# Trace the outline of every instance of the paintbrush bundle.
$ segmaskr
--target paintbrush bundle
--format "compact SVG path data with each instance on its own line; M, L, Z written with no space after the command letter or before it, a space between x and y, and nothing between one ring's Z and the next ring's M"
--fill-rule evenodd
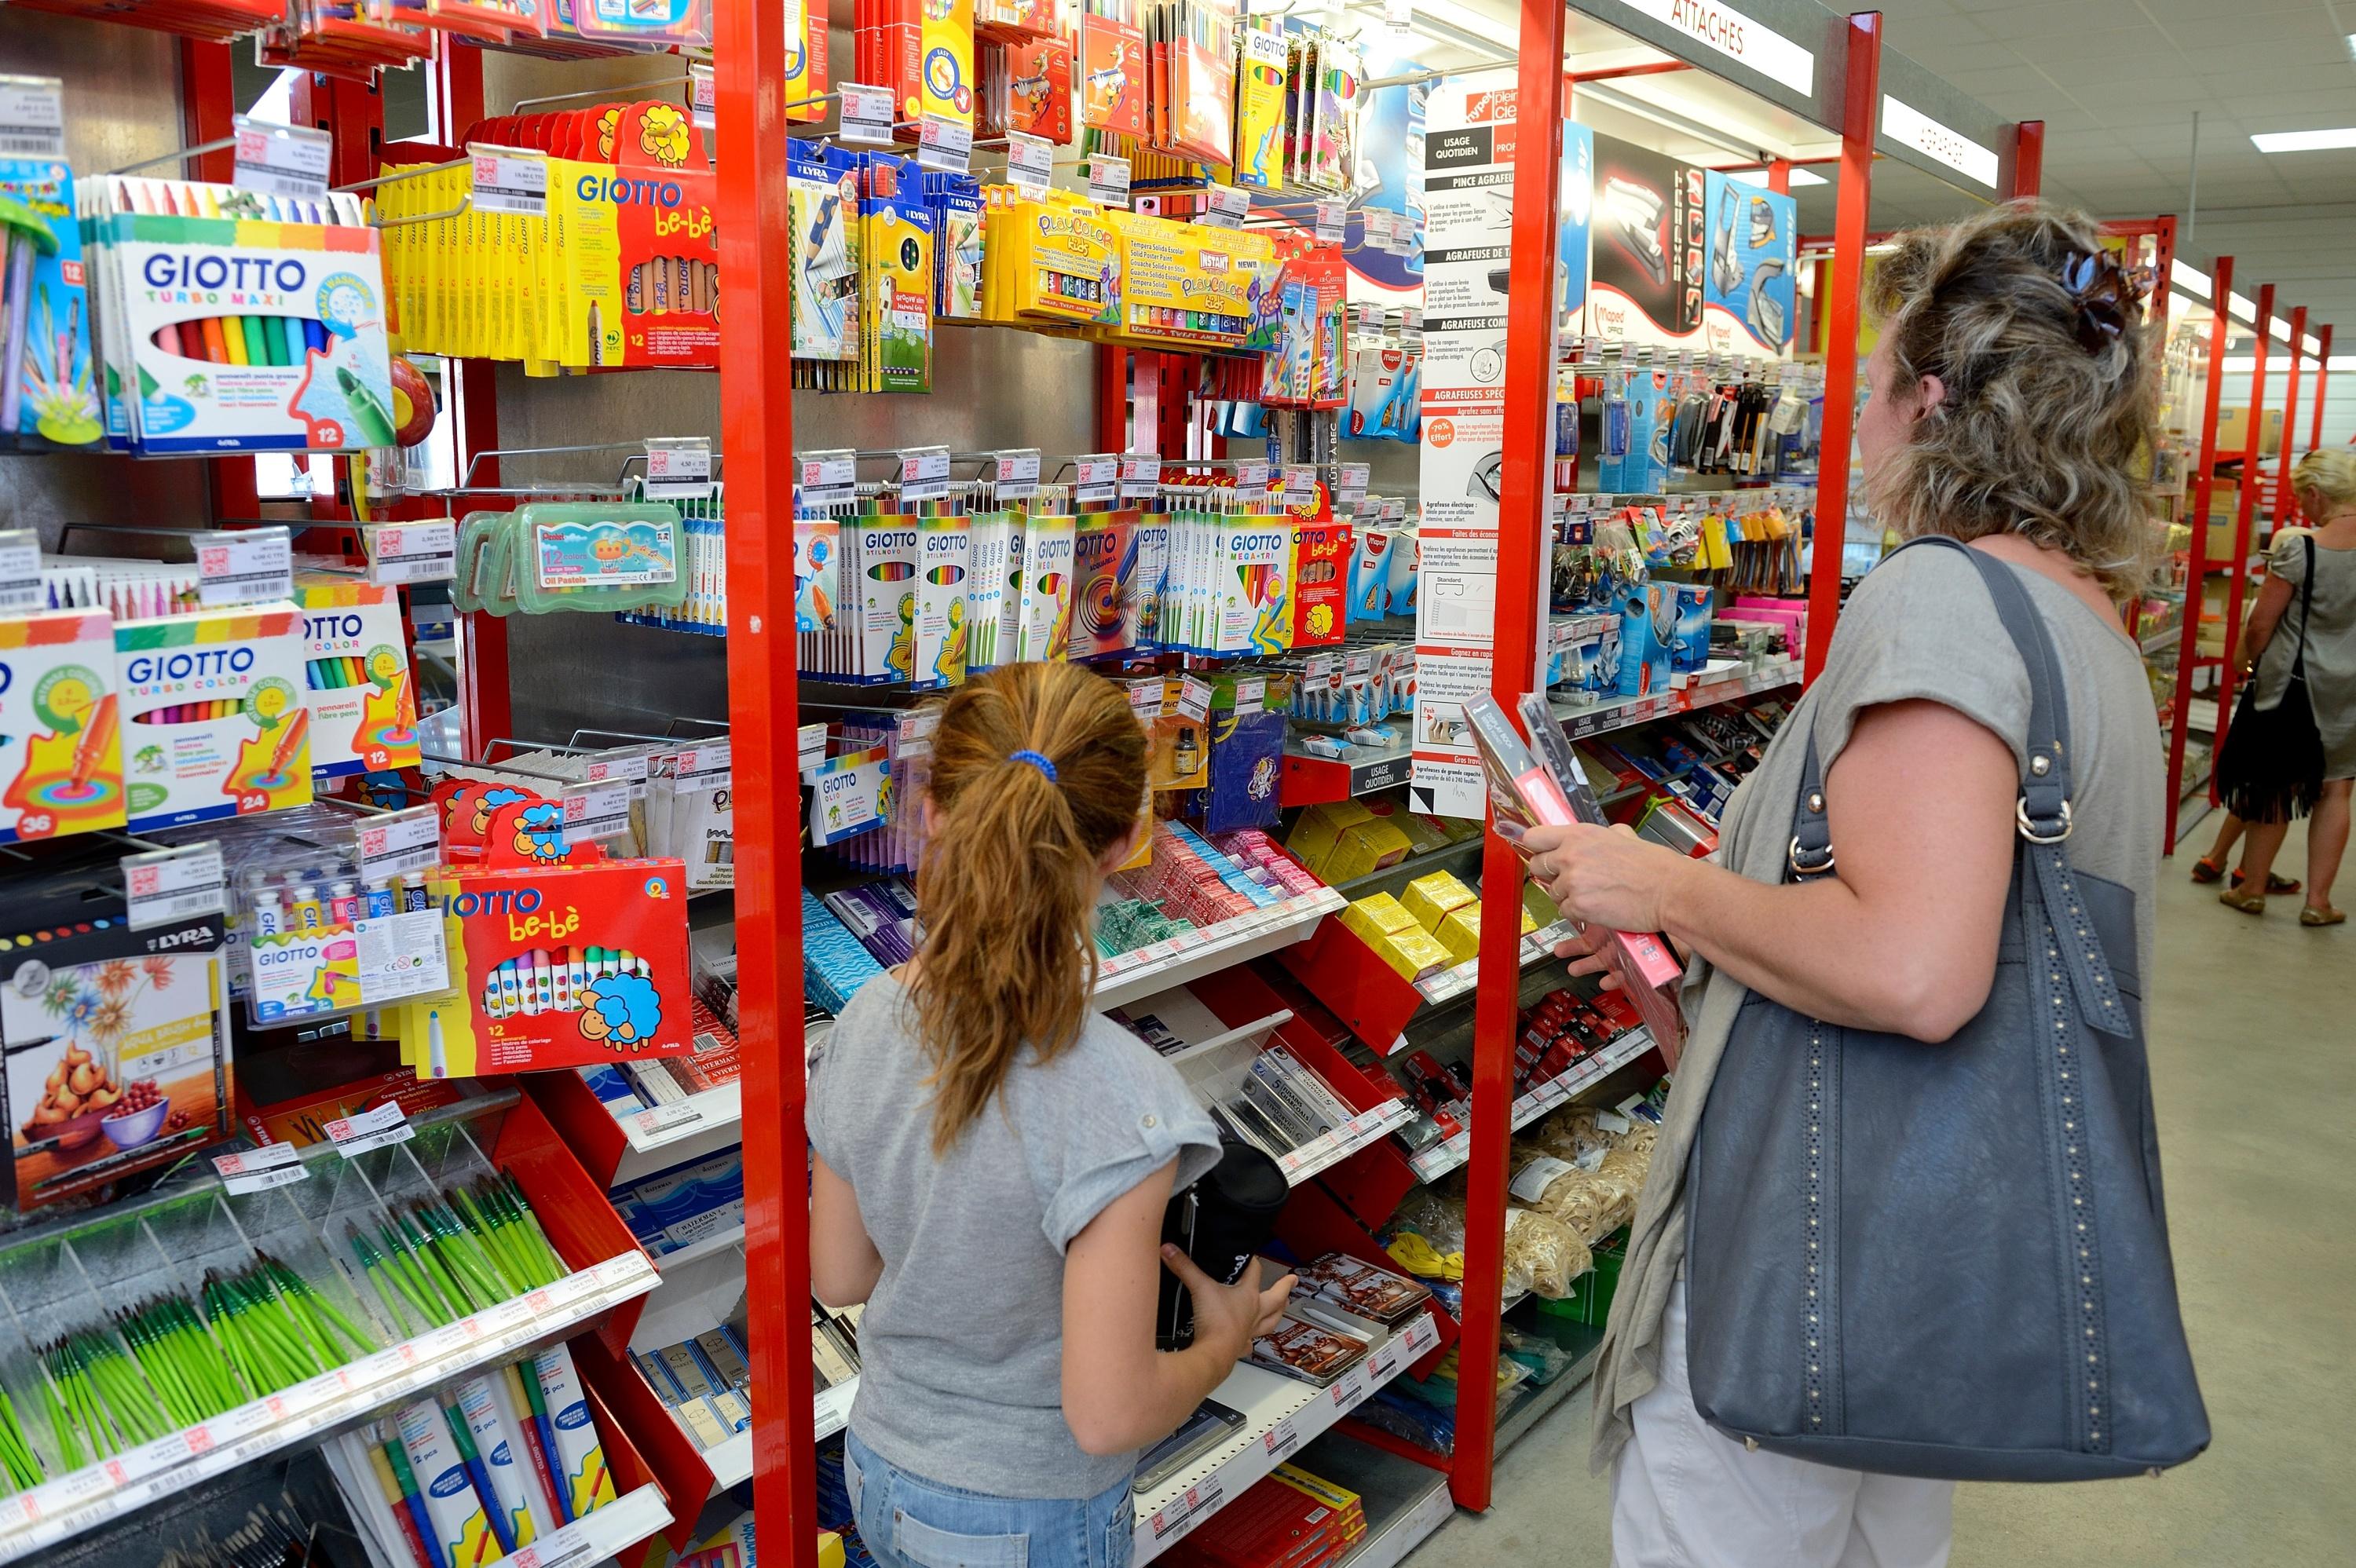
M144 456L272 450L351 450L394 445L388 343L377 231L365 222L358 197L331 192L316 199L272 196L218 184L106 176L84 186L79 201L106 379L105 413L109 447Z

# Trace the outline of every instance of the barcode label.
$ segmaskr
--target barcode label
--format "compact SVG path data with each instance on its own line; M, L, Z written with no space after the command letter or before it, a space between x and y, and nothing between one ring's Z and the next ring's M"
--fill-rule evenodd
M65 144L61 80L53 77L0 76L0 155L57 160L65 157Z

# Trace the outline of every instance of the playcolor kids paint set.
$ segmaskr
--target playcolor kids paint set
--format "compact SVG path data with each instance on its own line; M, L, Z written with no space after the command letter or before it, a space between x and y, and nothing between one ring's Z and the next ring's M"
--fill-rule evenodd
M273 450L355 450L395 444L379 232L364 221L358 197L332 193L316 199L280 197L219 185L108 176L87 187L81 217L92 285L102 304L108 446L144 455Z
M292 806L313 799L309 709L305 704L305 652L302 612L280 602L118 624L113 628L119 687L124 715L122 747L129 827L134 832Z
M125 814L112 618L103 612L58 610L0 622L0 843L45 838L123 825Z

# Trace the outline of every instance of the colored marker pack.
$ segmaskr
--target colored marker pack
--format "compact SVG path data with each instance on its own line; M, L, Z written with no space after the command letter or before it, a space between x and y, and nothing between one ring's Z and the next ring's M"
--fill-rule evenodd
M313 799L302 613L283 603L115 624L116 673L124 716L123 751L128 825L134 832L297 805Z
M294 588L294 602L303 613L305 646L305 702L310 713L312 765L315 779L330 779L358 773L418 766L421 760L412 684L396 589L390 585L307 577Z
M1296 648L1333 645L1344 641L1346 613L1346 569L1353 560L1353 529L1350 523L1330 519L1296 521L1292 530L1290 570L1293 603L1288 645Z
M577 1066L691 1052L684 869L677 859L635 859L543 867L444 866L425 873L426 887L443 914L453 995L403 1001L397 1016L404 1061L422 1077L463 1076ZM519 807L510 804L494 820L504 825Z
M0 622L0 843L46 838L124 825L125 805L112 619L103 612L58 610Z
M102 310L108 445L145 455L278 450L355 450L395 444L379 232L362 221L357 198L333 195L317 201L280 198L229 187L109 176L93 183L83 210L83 231Z

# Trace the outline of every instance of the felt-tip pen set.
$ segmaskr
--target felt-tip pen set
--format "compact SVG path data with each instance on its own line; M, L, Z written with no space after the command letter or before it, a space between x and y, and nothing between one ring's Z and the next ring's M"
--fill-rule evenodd
M626 949L595 946L567 946L552 951L536 948L497 965L483 984L481 997L483 1012L493 1018L561 1010L578 1010L591 1005L590 986L599 979L626 975L647 976L652 973L648 960Z
M241 705L237 699L222 699L194 703L168 706L134 715L133 722L145 724L169 724L206 722L232 717Z

